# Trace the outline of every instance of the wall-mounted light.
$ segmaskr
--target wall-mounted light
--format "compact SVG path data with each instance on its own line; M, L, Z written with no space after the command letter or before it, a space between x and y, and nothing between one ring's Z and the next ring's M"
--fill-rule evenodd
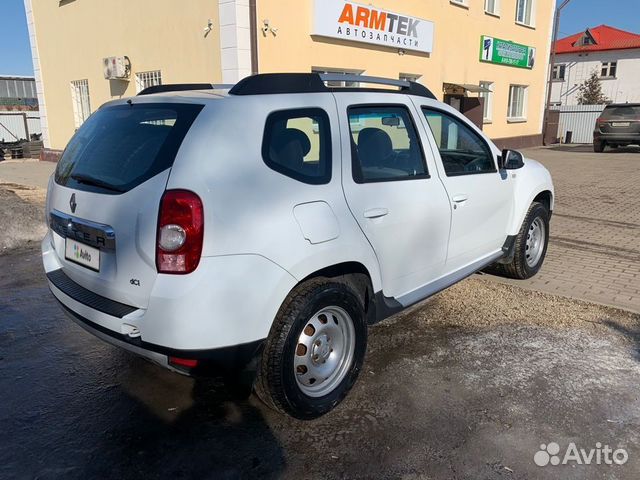
M278 29L270 25L270 21L268 19L264 19L266 20L263 20L263 27L261 28L262 32L265 37L267 36L267 33L271 32L272 35L275 36L277 35Z
M210 19L209 18L207 25L204 29L204 37L206 38L212 30L213 24L212 20Z
M398 51L398 55L402 56L406 54L406 51L403 49L399 49Z

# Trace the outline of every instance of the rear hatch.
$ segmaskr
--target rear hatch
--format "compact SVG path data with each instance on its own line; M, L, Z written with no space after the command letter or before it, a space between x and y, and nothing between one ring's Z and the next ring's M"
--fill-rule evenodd
M610 134L625 134L640 135L640 105L612 105L606 107L598 120L599 129L601 133Z
M98 294L116 301L139 308L146 308L151 290L157 274L155 256L158 214L160 202L179 148L203 105L170 103L127 103L103 107L93 114L76 133L67 146L58 165L51 183L47 209L54 247L65 274L77 283Z

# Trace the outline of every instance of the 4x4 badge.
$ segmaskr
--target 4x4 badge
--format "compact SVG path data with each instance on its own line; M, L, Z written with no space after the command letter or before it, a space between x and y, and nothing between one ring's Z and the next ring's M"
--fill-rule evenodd
M76 200L76 196L74 192L71 196L69 203L71 210L72 213L75 213L77 205Z

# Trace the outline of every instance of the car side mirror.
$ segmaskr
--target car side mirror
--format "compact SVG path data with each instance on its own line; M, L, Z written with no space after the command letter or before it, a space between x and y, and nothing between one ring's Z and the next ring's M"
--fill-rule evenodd
M524 158L522 154L518 151L514 150L504 149L500 158L499 165L501 169L513 170L521 168L524 166Z

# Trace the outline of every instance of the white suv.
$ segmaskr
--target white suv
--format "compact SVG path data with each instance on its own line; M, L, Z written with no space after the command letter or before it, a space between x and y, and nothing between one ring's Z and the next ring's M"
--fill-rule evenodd
M500 152L485 135L456 110L436 100L431 92L417 83L360 76L346 80L384 85L376 88L329 88L333 75L303 74L263 74L246 78L228 90L209 85L154 86L134 98L106 103L87 120L70 141L50 181L46 208L50 229L42 243L43 262L51 290L70 317L96 336L184 374L257 371L255 389L265 403L302 420L319 416L334 408L353 386L364 361L368 326L420 301L485 267L514 278L528 278L538 271L545 256L554 197L551 177L544 167L514 151Z

